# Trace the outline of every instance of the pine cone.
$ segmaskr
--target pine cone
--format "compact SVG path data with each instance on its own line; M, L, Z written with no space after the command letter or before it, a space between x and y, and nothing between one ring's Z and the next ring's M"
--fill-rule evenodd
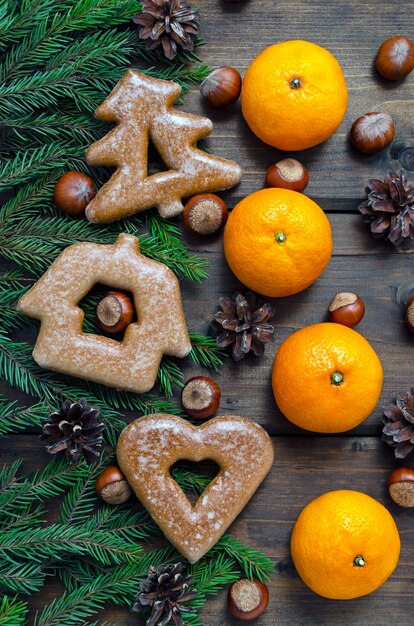
M195 41L199 26L196 10L185 0L142 0L142 12L136 13L133 17L133 21L142 27L139 33L140 38L146 40L146 48L151 51L161 47L165 57L171 60L177 55L178 46L187 51L193 51Z
M88 464L99 457L102 444L102 435L105 425L99 416L99 409L87 405L86 401L82 399L74 403L66 400L59 411L51 414L47 423L43 425L43 434L39 437L46 445L46 449L50 454L63 453L70 463L77 463L83 455Z
M395 403L390 405L384 409L384 415L383 440L389 445L395 447L395 457L402 459L409 455L414 450L414 387L408 393L400 393L397 397Z
M371 224L370 228L374 238L387 237L394 245L398 245L406 238L414 239L414 186L407 186L407 179L405 173L401 170L399 174L390 171L384 181L377 179L370 180L366 190L368 198L358 206L358 210L364 215L364 221Z
M146 622L146 626L166 626L171 618L176 626L183 626L182 614L191 612L190 607L185 607L181 604L192 600L197 594L196 590L189 590L189 586L192 580L192 576L183 576L183 565L179 562L178 564L165 566L161 565L156 568L152 565L149 570L148 578L144 581L140 583L140 590L136 597L132 610L138 613L145 611L151 608L152 610L150 617Z
M219 306L221 310L216 313L213 328L217 336L217 344L221 347L233 345L232 353L234 360L238 361L242 359L251 351L258 357L264 354L264 344L273 340L274 327L269 323L274 315L274 309L270 304L259 301L254 293L248 291L245 296L237 292L233 298L225 297L219 299Z

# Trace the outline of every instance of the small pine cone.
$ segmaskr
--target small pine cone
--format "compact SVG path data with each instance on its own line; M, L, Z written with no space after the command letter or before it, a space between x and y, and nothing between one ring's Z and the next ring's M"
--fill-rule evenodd
M407 184L407 178L403 170L398 173L390 171L384 180L374 179L370 180L366 189L367 199L358 206L358 210L362 213L366 222L370 223L370 230L375 238L386 237L396 246L402 243L404 239L409 238L414 239L414 186Z
M382 439L389 445L395 448L395 454L396 458L402 459L408 456L414 450L414 387L408 392L399 394L395 402L384 409L384 416L383 421L384 423Z
M106 426L99 416L99 408L91 407L83 399L73 403L66 399L60 410L51 414L47 423L42 426L43 434L39 437L46 445L46 450L51 454L63 453L70 463L77 463L83 455L88 464L99 458L102 445L102 432Z
M144 612L151 609L151 614L145 626L166 626L172 619L175 626L183 626L182 614L191 612L191 608L183 606L184 603L189 601L196 597L198 591L189 589L192 580L192 576L185 576L183 573L183 565L180 563L173 565L160 565L157 567L151 566L146 580L140 583L140 590L137 595L132 610L138 613Z
M142 11L137 13L133 17L133 21L140 26L139 37L146 41L146 49L151 50L159 49L165 57L171 60L175 58L180 47L185 51L192 51L199 28L199 23L197 17L197 11L185 0L142 0Z
M242 359L251 351L257 356L263 355L265 344L273 340L274 327L270 323L274 315L274 309L270 304L259 301L254 293L248 291L244 297L241 293L236 293L233 298L227 297L220 298L219 303L220 310L216 313L213 323L213 328L217 338L217 344L221 347L226 347L232 345L232 353L234 360L238 361Z

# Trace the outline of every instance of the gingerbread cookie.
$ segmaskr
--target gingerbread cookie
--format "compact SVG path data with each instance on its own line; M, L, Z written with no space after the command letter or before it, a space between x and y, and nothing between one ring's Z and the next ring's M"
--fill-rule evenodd
M213 128L212 122L207 118L200 117L174 110L172 106L181 92L181 87L173 82L156 79L132 70L128 70L109 96L97 109L95 114L98 119L118 124L114 129L88 149L86 157L89 164L103 166L117 166L116 171L89 204L86 210L86 217L93 222L110 222L156 206L161 216L168 218L183 212L182 198L196 193L222 190L233 186L241 180L242 170L236 163L207 153L196 148L197 141L209 134ZM151 139L169 170L148 176L147 157L149 138Z
M272 443L266 431L259 425L243 417L227 416L217 417L197 427L181 418L165 414L152 414L137 420L126 427L120 437L117 448L118 463L133 490L172 544L193 564L210 550L248 502L271 468L274 456ZM193 507L169 472L171 466L177 461L183 459L195 461L212 458L220 467L220 471Z
M41 320L41 326L33 354L35 361L42 367L125 390L142 393L151 389L155 382L159 364L163 354L184 357L190 352L191 346L182 306L179 284L173 272L163 264L140 255L138 238L128 234L120 234L114 244L108 245L89 243L78 243L65 249L41 278L19 301L18 309L29 316ZM82 332L84 314L78 304L97 282L129 291L133 294L138 320L127 327L122 341Z

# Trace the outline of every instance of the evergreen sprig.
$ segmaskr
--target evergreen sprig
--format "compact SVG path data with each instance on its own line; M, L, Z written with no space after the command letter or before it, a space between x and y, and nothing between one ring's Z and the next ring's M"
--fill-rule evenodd
M28 610L27 603L21 601L16 598L10 598L7 596L3 596L0 606L0 626L24 626Z

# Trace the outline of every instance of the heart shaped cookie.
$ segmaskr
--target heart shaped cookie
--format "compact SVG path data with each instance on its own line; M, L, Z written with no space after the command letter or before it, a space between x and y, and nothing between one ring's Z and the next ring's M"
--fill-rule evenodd
M153 414L141 418L128 425L121 434L117 448L118 462L129 483L139 499L172 544L192 563L198 561L214 545L244 507L271 468L274 455L270 437L261 426L243 417L227 416L217 417L197 427L182 418L166 414ZM204 459L214 460L220 467L220 471L193 506L168 471L177 460L188 460L197 462Z

